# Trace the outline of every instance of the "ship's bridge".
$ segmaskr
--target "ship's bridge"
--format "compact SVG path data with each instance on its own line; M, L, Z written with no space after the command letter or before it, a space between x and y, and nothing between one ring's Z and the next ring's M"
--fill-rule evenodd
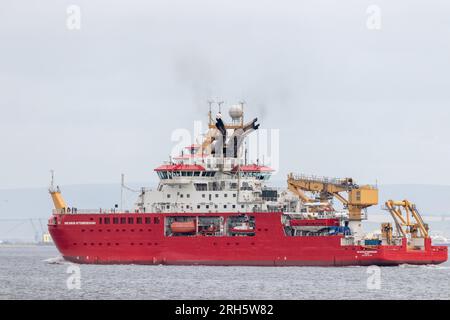
M188 164L170 164L166 165L162 165L154 170L158 174L159 178L163 180L176 178L177 177L197 177L204 176L202 177L210 176L214 176L215 172L210 171L206 171L204 167L200 165Z
M269 180L274 170L270 167L253 164L252 165L248 165L236 166L230 171L233 173L239 173L240 178L250 178L254 177L258 180Z

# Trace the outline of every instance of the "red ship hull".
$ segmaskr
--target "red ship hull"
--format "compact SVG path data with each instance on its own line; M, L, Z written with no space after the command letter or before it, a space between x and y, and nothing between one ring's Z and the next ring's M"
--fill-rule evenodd
M249 266L340 266L369 265L392 266L403 264L439 264L448 260L447 246L431 246L431 239L425 239L424 249L412 249L408 247L404 238L402 245L374 246L342 245L343 236L286 236L281 221L281 213L252 213L256 218L255 236L212 236L208 235L170 236L165 235L164 218L175 214L114 213L116 214L63 214L53 215L49 222L49 231L58 249L66 260L78 263L95 264L143 264ZM135 217L133 224L121 224L116 222L123 218ZM236 215L231 213L215 214L210 213L202 216L221 217ZM108 224L104 223L108 218Z

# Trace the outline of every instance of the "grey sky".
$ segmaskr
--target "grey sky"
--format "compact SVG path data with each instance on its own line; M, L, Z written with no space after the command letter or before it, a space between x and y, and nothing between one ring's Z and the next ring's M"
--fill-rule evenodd
M360 181L388 183L450 184L450 141L450 3L446 1L330 1L167 1L61 1L1 0L0 8L0 188L46 186L50 168L56 169L59 184L118 182L123 171L129 181L148 181L155 178L152 169L165 160L172 146L170 135L175 128L192 128L194 120L206 120L207 98L219 97L231 104L243 99L247 102L247 116L259 116L263 128L280 128L281 170L275 179L280 180L290 171L336 176L352 176ZM71 31L66 28L66 9L71 3L81 7L81 31ZM366 8L374 4L378 5L382 11L381 31L368 30Z

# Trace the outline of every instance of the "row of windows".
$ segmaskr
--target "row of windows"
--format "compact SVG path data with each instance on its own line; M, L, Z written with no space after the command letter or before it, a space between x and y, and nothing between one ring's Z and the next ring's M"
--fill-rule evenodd
M200 177L198 176L207 177L214 177L216 172L212 171L206 171L202 172L198 171L159 171L157 173L160 179L172 179L178 177Z
M191 209L194 208L186 204L185 208L187 209ZM228 205L225 204L222 206L224 210L228 208ZM236 209L237 206L236 205L232 205L230 206L232 209ZM204 205L205 208L208 209L210 208L210 205ZM201 205L197 205L197 209L201 209L202 206ZM219 208L219 205L214 205L214 208L217 209ZM170 205L166 205L166 209L170 209ZM241 209L244 209L245 206L244 205L240 205ZM181 206L181 209L184 209L184 206Z
M123 232L131 232L129 231L133 232L135 231L134 229L126 230L127 229L122 229L122 233ZM92 229L89 230L91 232L97 231L98 232L103 232L103 230L101 229L96 230ZM119 229L115 229L115 232L120 232L121 230ZM85 232L88 230L83 229L82 228L81 232ZM106 229L106 232L111 232L111 229ZM144 229L139 229L139 232L144 232ZM149 229L146 231L150 232L153 230Z
M133 223L139 224L143 224L143 222L145 222L145 224L151 224L151 217L147 217L146 216L144 220L143 219L142 217L136 217L138 218L132 217L116 217L112 218L108 217L102 218L100 216L99 220L99 224L110 224L112 219L112 224L135 224ZM159 217L154 217L153 220L154 224L159 224Z
M83 243L84 246L90 245L92 246L99 245L97 246L101 246L104 244L102 243ZM109 246L116 245L114 246L118 246L121 244L117 243L105 243L105 245ZM131 246L138 245L142 246L145 245L145 244L141 242L142 243L132 243L134 242L130 243ZM156 246L159 244L156 242L153 243L149 242L147 243L146 244L148 246L152 246L152 245ZM229 245L233 245L233 243L227 242L226 245L229 246ZM215 246L219 245L218 244L216 241L212 244ZM234 245L238 245L240 244L239 242L235 242ZM255 242L251 242L250 244L255 246ZM73 243L74 246L78 245L78 243ZM354 248L353 250L355 250Z
M224 196L222 197L227 198L228 196L228 194L226 193L222 195ZM219 194L215 194L215 198L219 198ZM202 194L202 198L204 198L207 196L204 194ZM235 192L233 195L234 199L236 196Z
M229 206L225 204L221 207L223 207L223 209L227 209L228 207ZM236 209L236 205L231 205L232 210L233 209ZM205 208L208 209L210 208L210 205L205 205ZM214 205L214 208L217 209L219 208L219 205ZM244 209L245 206L244 205L240 205L241 209ZM201 205L197 205L197 209L200 209L201 207Z
M98 244L92 243L83 243L84 246L90 245L93 246L97 245L102 247L103 243L96 243ZM121 245L118 243L105 243L105 245L109 246L113 245L117 246ZM149 246L153 245L157 246L159 244L157 243L150 243L150 242L146 244ZM137 245L144 245L144 243L136 243L136 244ZM130 243L130 245L135 246L135 243ZM77 245L77 243L73 243L73 245Z
M222 195L224 196L222 197L227 198L228 196L228 194L226 193ZM184 194L180 194L179 196L180 198L184 198ZM171 194L167 194L167 198L171 198ZM190 194L186 194L186 198L190 198ZM206 198L206 194L202 194L202 198ZM219 194L215 194L215 198L219 198ZM237 195L234 193L233 192L233 196L235 199Z
M219 190L219 182L214 182L209 188L210 191L216 191L225 189L225 187L227 184L225 181L221 181L220 184L221 188ZM208 184L206 183L194 183L194 188L195 186L196 191L208 191ZM229 186L227 189L232 190L237 190L238 184L236 183L228 183L228 187ZM243 184L244 187L245 183L245 181Z
M253 177L257 179L258 180L269 180L271 176L271 173L252 172L251 172L242 172L241 171L240 176L244 178Z

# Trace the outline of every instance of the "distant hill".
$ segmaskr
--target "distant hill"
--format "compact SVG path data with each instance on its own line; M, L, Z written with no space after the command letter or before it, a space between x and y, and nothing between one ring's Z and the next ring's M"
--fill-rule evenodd
M369 212L379 212L381 205L388 200L402 200L407 199L416 204L418 208L423 215L450 215L450 201L446 201L450 198L450 185L422 185L400 184L389 184L385 185L379 185L379 206L370 208ZM273 182L276 186L281 187L286 185L286 181L275 181Z
M0 240L23 241L33 241L36 236L36 232L42 233L40 224L45 229L46 221L50 215L53 208L53 204L47 188L27 188L23 189L18 189L0 190ZM113 208L115 204L120 205L120 185L108 184L93 184L91 185L73 185L61 186L62 193L68 205L74 207L90 209L107 208ZM124 191L124 208L131 208L138 195L129 191ZM131 184L130 187L137 190L144 184ZM35 219L31 223L29 219ZM38 218L42 218L39 222Z
M380 203L390 199L395 200L402 200L407 199L416 204L422 215L450 215L450 196L450 186L434 185L403 185L400 184L396 185L387 185L379 186L380 194Z
M16 189L0 190L0 218L29 218L48 217L53 208L53 204L47 188L28 188L26 189ZM68 206L73 207L92 209L96 208L113 208L115 204L120 204L120 185L110 184L91 184L87 185L69 185L60 187ZM124 207L128 207L132 206L136 198L136 193L124 190ZM129 185L132 189L139 190L140 186L145 184L134 183ZM147 187L150 187L147 183Z

